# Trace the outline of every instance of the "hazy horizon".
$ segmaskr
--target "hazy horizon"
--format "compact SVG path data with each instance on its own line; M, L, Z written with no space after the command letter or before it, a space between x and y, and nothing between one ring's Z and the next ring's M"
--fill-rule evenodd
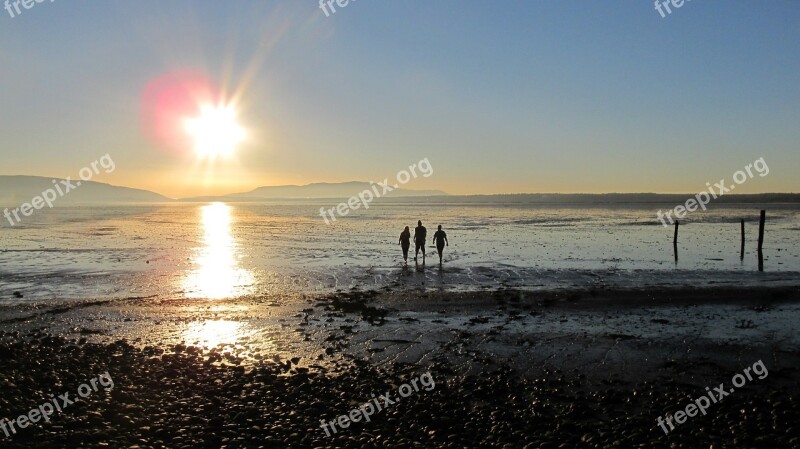
M592 197L613 196L631 197L640 196L657 196L664 201L678 200L687 195L695 195L689 192L593 192L521 192L454 194L436 189L423 189L405 188L386 198L451 197L455 198L464 197L532 196L552 196L573 197L588 196ZM224 193L216 195L203 195L187 197L172 197L159 192L146 189L136 186L129 186L93 181L88 181L89 184L125 189L155 194L170 200L196 200L228 197L232 200L237 199L244 200L236 195L251 194L261 189L295 188L300 189L317 186L336 188L351 187L350 190L341 190L341 195L313 196L276 196L264 197L261 199L311 199L342 198L352 196L360 186L369 185L367 181L347 181L336 183L323 182L298 185L257 186L245 191ZM0 185L6 195L0 194L0 199L11 196L23 199L40 194L42 188L48 188L51 180L58 180L66 178L53 178L40 176L18 175L0 175ZM744 202L758 202L757 199L772 195L782 197L799 196L795 200L800 202L800 192L762 192L757 194L728 193L723 197L717 198L715 202L730 203L732 199L753 198ZM39 181L43 184L34 186L28 185L20 186L18 181L12 186L6 186L2 184L3 178L21 178L25 178L29 181ZM8 192L14 188L21 190L21 192ZM260 198L254 196L252 200L256 201Z

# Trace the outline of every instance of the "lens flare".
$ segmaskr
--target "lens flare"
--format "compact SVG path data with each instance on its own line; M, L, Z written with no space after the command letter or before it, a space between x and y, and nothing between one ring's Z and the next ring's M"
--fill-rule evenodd
M205 104L214 104L220 101L221 93L214 87L214 83L203 74L189 71L179 71L160 76L150 81L144 89L142 98L141 119L143 133L157 148L181 154L192 148L193 143L183 126L186 118L198 115L198 105Z

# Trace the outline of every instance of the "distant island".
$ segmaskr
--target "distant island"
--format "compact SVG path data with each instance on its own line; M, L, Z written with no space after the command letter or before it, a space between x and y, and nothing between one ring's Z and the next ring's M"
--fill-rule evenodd
M246 192L215 196L206 196L175 199L147 190L118 186L91 181L82 181L80 186L58 200L58 206L80 203L145 203L168 202L248 202L287 200L345 199L373 186L367 182L315 183L304 185L265 186ZM440 190L418 190L398 188L383 197L381 201L398 202L471 204L514 205L556 204L575 205L650 204L658 203L679 204L684 202L695 194L619 193L592 194L523 193L517 194L451 195ZM53 178L33 176L12 176L0 175L0 206L17 206L30 200L44 191L53 187ZM800 203L800 193L764 193L760 194L727 194L714 199L711 204L753 204Z
M71 184L76 185L74 189L57 199L57 205L64 205L80 203L129 202L165 202L174 200L159 194L145 190L111 185L92 181L84 181L72 179ZM44 191L54 188L53 178L33 176L0 176L0 205L9 206L18 206L23 203L31 202L32 198L41 195ZM56 183L63 180L55 178Z
M348 198L372 187L372 183L352 181L353 182L329 183L314 183L300 186L296 185L270 186L260 187L248 192L231 194L219 196L205 196L180 199L181 201L192 202L200 201L205 202L209 201L248 202L263 200L286 199L309 199ZM441 190L417 190L398 188L387 194L387 197L419 197L450 196Z

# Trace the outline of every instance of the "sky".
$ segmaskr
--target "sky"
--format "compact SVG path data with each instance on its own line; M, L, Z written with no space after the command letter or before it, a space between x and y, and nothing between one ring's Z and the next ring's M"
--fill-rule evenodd
M434 175L412 179L405 188L440 189L452 194L649 192L694 193L763 157L771 172L747 181L735 193L800 192L800 1L693 0L662 18L650 0L588 2L576 0L432 1L354 0L327 17L314 0L241 0L226 2L203 0L70 2L57 0L38 3L12 18L7 9L0 12L0 174L75 178L80 169L108 153L117 169L97 176L96 181L151 190L172 197L234 193L269 185L382 180L427 157ZM164 80L200 80L235 110L246 139L227 158L200 158L189 140L167 139L153 129L158 110L148 92ZM174 134L187 134L178 125Z

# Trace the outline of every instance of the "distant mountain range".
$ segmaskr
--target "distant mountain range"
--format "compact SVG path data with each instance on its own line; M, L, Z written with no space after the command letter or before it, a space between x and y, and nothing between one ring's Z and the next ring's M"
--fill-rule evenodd
M78 203L147 202L209 202L213 201L236 202L254 202L272 200L346 199L372 188L373 184L365 182L317 183L300 186L293 185L260 187L248 192L217 196L209 196L174 199L149 191L83 180L80 185L55 201L59 206ZM472 204L510 205L521 204L561 204L596 205L650 203L682 204L695 194L616 193L602 194L504 194L482 195L451 195L439 190L395 189L380 199L392 202ZM51 178L32 176L0 176L0 205L7 207L27 203L47 189L55 188ZM800 203L800 194L790 193L767 193L763 194L727 194L711 201L711 204L740 204Z
M279 199L298 199L349 198L357 195L365 190L371 190L374 184L354 181L355 182L329 183L315 183L301 186L293 185L259 187L251 191L220 196L209 196L180 199L182 201L253 201ZM398 188L386 193L386 197L412 197L435 196L447 196L448 194L439 190L415 190ZM383 193L383 187L377 186L378 192Z
M198 202L220 201L235 202L255 202L263 200L288 199L301 199L346 198L354 196L367 189L372 189L373 184L365 182L319 183L297 186L292 185L260 187L251 191L226 195L185 198L177 200L146 190L115 186L108 184L90 181L71 180L73 186L69 193L59 197L55 202L60 205L79 203L106 202L168 202L175 201ZM0 176L0 204L7 206L30 202L33 197L40 196L45 190L54 189L53 178L33 176ZM393 197L447 196L445 192L438 190L416 190L397 188L386 195ZM58 186L62 186L60 179L56 179ZM382 188L378 186L378 191L382 193Z
M164 202L173 200L159 194L144 190L117 186L91 181L71 180L72 187L66 192L68 188L62 184L60 179L56 179L58 187L64 195L59 195L54 203L61 205L80 203L115 202ZM29 203L35 196L41 196L45 190L52 189L57 192L56 187L53 183L53 178L30 176L0 176L0 203L6 207L13 205L18 206L24 203Z
M537 194L530 193L516 194L464 195L450 197L444 200L448 201L457 198L457 202L468 203L488 203L501 205L528 204L565 204L588 205L630 204L646 204L663 203L676 205L684 203L689 199L695 197L695 193L675 194L641 193L566 194L560 193ZM794 193L765 193L761 194L726 194L710 200L709 205L720 204L752 204L785 203L800 203L800 194Z

